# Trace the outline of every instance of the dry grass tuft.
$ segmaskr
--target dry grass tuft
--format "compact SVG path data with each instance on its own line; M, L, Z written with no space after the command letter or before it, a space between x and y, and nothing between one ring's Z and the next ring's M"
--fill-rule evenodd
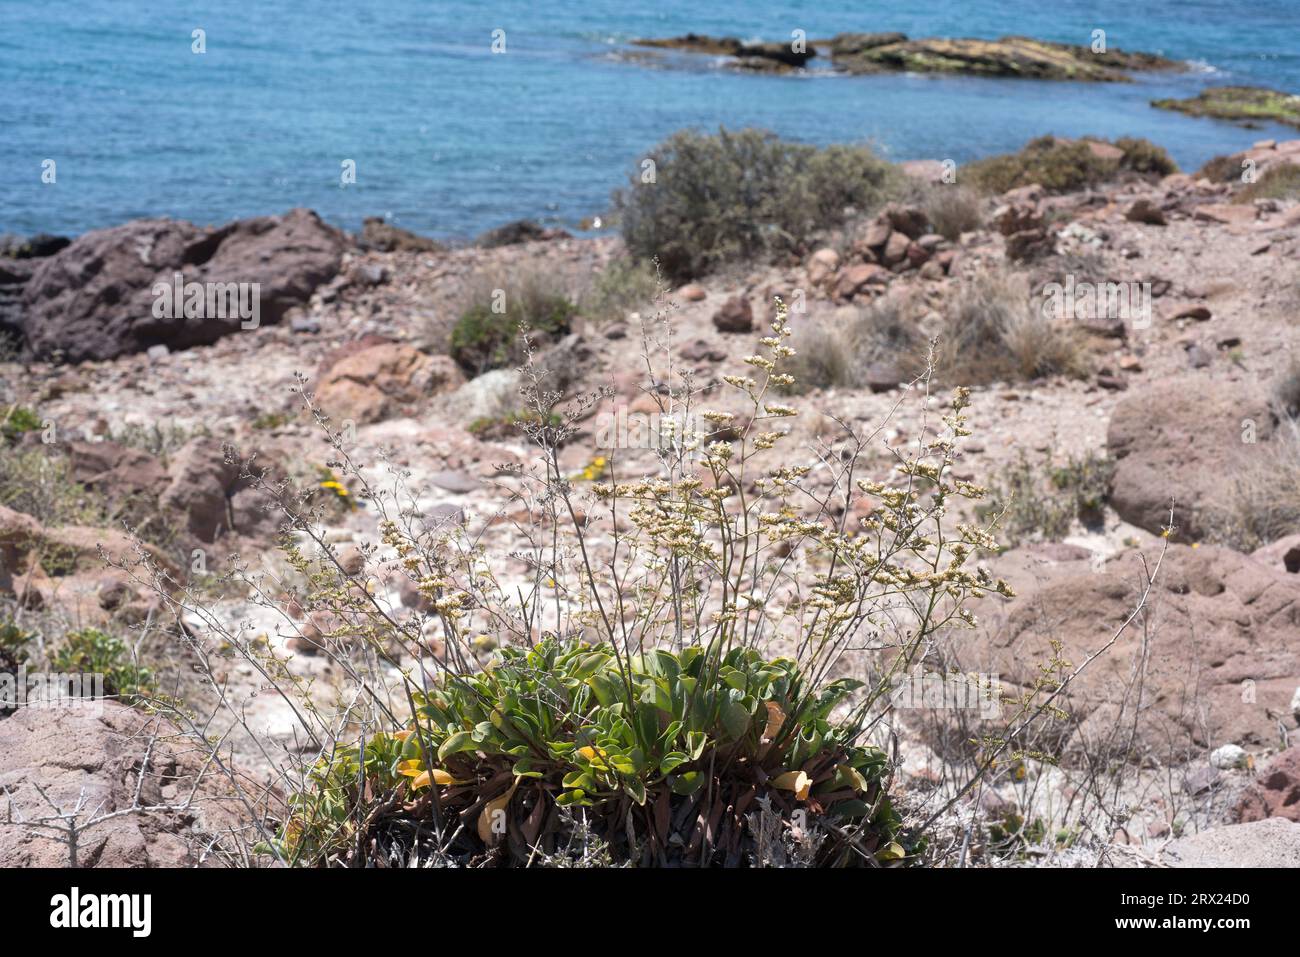
M940 347L940 372L946 380L974 385L1003 380L1029 380L1055 375L1079 376L1087 373L1084 344L1078 329L1067 320L1050 317L1032 306L1025 278L1008 273L987 271L964 285L956 301L946 312Z

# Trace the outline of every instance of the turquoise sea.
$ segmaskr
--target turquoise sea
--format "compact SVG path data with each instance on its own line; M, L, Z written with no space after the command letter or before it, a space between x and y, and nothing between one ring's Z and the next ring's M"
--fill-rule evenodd
M378 213L414 230L456 239L522 216L569 227L605 208L610 194L649 147L676 129L758 126L811 143L870 141L892 158L971 158L1013 149L1040 133L1146 136L1165 146L1185 168L1267 136L1300 136L1278 126L1252 129L1155 110L1147 102L1156 96L1189 95L1206 84L1249 83L1300 92L1300 1L1233 3L1204 0L936 0L910 5L838 0L781 4L756 0L642 3L614 0L557 3L540 0L352 0L330 4L293 0L167 2L160 0L0 1L0 232L79 232L141 216L169 215L206 223L307 205L347 229ZM1110 46L1157 52L1192 63L1190 72L1104 85L893 75L857 78L827 75L760 76L727 72L706 56L685 69L648 68L625 59L627 38L695 32L784 40L797 28L814 38L838 32L900 30L914 36L998 36L1011 33L1085 44L1101 28ZM356 162L356 184L339 184L343 161ZM42 162L56 160L56 183L42 183ZM195 29L205 31L206 53L191 52ZM504 30L505 53L492 53L492 36Z

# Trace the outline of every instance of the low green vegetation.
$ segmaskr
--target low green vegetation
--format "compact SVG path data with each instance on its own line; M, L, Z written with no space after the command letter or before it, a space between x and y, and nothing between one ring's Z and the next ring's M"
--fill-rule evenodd
M652 263L628 258L619 258L612 261L599 272L580 303L582 313L587 317L598 322L624 319L629 311L652 305L660 290L660 280Z
M519 331L526 328L531 335L555 338L568 333L579 310L559 281L544 272L532 270L506 276L493 273L483 273L471 279L463 308L451 331L449 349L451 356L471 375L519 363L524 355Z
M0 673L12 673L27 659L28 647L35 637L34 633L20 627L13 621L7 618L0 621Z
M1291 200L1300 198L1300 165L1292 164L1284 164L1269 168L1253 183L1247 185L1239 195L1239 202L1252 202L1257 199Z
M813 802L831 819L856 830L882 863L904 855L894 840L898 819L885 794L888 763L883 751L855 745L851 725L831 717L862 683L843 679L817 689L791 658L766 659L748 648L722 653L699 646L622 656L614 646L543 642L530 649L504 648L493 668L475 674L447 675L415 697L416 715L407 729L346 749L313 771L313 790L299 794L278 850L289 860L326 858L355 843L360 793L405 793L433 829L436 818L464 820L463 853L488 845L519 865L563 842L570 820L561 810L581 807L617 860L676 861L703 865L754 853L755 845L745 817L769 803L789 814L800 803ZM701 823L698 840L683 848L669 844L670 820L685 808ZM831 839L819 847L820 864L851 864L850 844ZM393 821L370 821L379 830L409 828L394 805ZM420 799L435 785L439 791L437 805Z
M272 431L283 427L292 421L292 416L284 412L263 412L253 419L251 426L254 430L265 431Z
M0 424L0 438L3 444L12 444L18 441L23 434L40 430L43 426L41 419L33 410L25 406L13 405L4 410L4 417Z
M983 223L984 198L977 191L962 185L938 183L928 186L918 198L918 202L936 232L951 242L957 242L963 233L978 229Z
M104 504L73 478L67 457L48 454L42 446L34 449L7 452L0 457L0 505L33 516L46 526L99 524L107 519Z
M558 429L563 423L562 417L554 414L544 417L538 413L527 410L514 410L498 416L483 417L473 420L466 429L478 438L486 440L517 439L529 430L547 427Z
M975 509L983 521L998 517L1001 537L1008 546L1040 541L1060 541L1068 534L1076 521L1087 527L1097 527L1101 522L1113 468L1112 463L1091 451L1081 456L1068 456L1062 465L1049 450L1036 463L1022 452L1017 459L990 487L987 502Z
M902 174L866 147L838 145L821 148L782 140L771 133L750 129L734 132L723 129L715 135L681 131L651 150L647 159L634 170L628 186L615 194L614 201L621 222L624 241L631 255L646 262L656 257L665 276L675 282L700 277L728 263L805 254L814 235L878 207L903 185Z
M345 669L366 650L417 661L382 710L350 712L356 731L349 743L329 734L306 775L292 786L291 811L260 849L287 864L325 866L555 866L595 861L637 866L902 866L926 850L924 821L906 829L889 796L892 768L879 730L895 708L897 684L937 642L976 624L966 602L1013 592L972 560L997 546L986 528L942 523L951 510L983 497L983 489L951 476L970 393L956 389L932 443L899 460L887 481L870 481L852 463L869 453L867 441L849 438L839 452L849 466L834 501L809 503L800 484L814 465L754 456L789 441L796 410L777 401L777 390L793 387L786 309L782 306L741 373L721 375L721 387L735 391L741 411L699 410L703 425L689 430L652 475L618 480L599 456L576 476L552 429L530 431L547 479L527 501L538 517L521 530L535 542L533 582L502 584L463 527L431 529L416 515L393 511L381 534L428 610L409 620L383 614L318 551L286 539L284 547L307 613L332 616L325 650ZM593 555L587 529L603 513L627 517L614 553ZM543 422L566 409L553 394L537 391L525 403ZM986 729L982 747L990 763L1012 742ZM854 662L851 678L838 672L867 636L880 649ZM903 605L916 612L897 630L886 624ZM1017 722L1035 709L1031 693L1017 703ZM675 393L689 422L694 391ZM846 528L840 504L862 517Z
M1152 101L1153 106L1194 116L1256 123L1270 121L1300 127L1300 96L1266 88L1243 86L1224 86L1205 89L1194 97L1182 99L1166 98Z
M133 660L129 649L121 640L99 629L86 628L66 633L61 645L53 654L51 664L54 671L63 674L96 674L104 676L104 694L118 698L125 703L134 703L140 699L154 696L157 691L152 671Z
M1114 141L1114 145L1125 152L1119 163L1120 168L1142 174L1148 174L1162 177L1178 172L1178 167L1165 149L1144 138L1122 137Z
M1162 176L1177 171L1177 166L1163 148L1139 138L1122 138L1110 144L1123 152L1119 158L1100 155L1089 143L1107 144L1103 139L1067 140L1048 135L1032 140L1018 152L985 158L962 166L957 179L987 193L999 194L1011 189L1038 184L1053 193L1071 192L1100 184L1113 178L1123 171Z

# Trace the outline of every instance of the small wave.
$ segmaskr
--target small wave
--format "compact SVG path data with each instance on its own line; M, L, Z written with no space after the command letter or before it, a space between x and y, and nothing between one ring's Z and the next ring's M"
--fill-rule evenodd
M572 32L569 36L583 41L608 46L627 44L638 37L629 33L589 30Z
M1191 59L1185 61L1189 68L1195 72L1207 75L1212 75L1224 72L1209 62L1198 59Z

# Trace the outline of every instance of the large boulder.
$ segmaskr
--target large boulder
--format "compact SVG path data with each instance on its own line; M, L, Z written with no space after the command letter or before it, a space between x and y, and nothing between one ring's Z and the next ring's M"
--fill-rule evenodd
M68 237L45 234L36 234L25 238L8 236L0 238L0 257L21 260L42 258L53 255L69 245L71 241Z
M1271 758L1270 762L1260 769L1256 778L1242 795L1237 806L1237 813L1240 821L1247 822L1277 817L1300 823L1300 746L1293 746Z
M545 227L533 220L517 220L487 231L480 235L476 241L479 246L486 248L495 248L532 242L571 238L571 234L562 229Z
M284 479L282 469L257 454L246 458L232 451L214 437L200 436L191 440L173 456L168 469L168 484L159 497L159 505L181 530L200 543L212 543L236 536L247 541L263 541L275 532L282 518L275 506L276 488Z
M430 356L407 344L381 341L342 357L323 372L316 393L316 401L325 412L340 420L350 419L359 424L377 422L417 405L434 395L453 390L464 382L464 376L451 358L443 355Z
M110 441L94 442L75 440L68 444L68 451L71 477L80 484L117 505L121 505L132 499L155 498L167 484L167 473L161 462L147 451Z
M1086 750L1107 737L1123 710L1124 728L1133 728L1138 746L1161 758L1171 749L1182 755L1229 743L1259 748L1276 741L1280 720L1294 730L1296 723L1288 705L1300 678L1300 582L1296 577L1225 548L1170 545L1145 611L1108 650L1090 664L1069 688L1067 710L1073 718L1063 730L1065 749ZM1060 641L1060 657L1077 666L1102 649L1137 606L1143 579L1142 558L1153 568L1157 552L1131 550L1099 566L1089 558L1016 566L1017 549L997 560L993 571L1010 581L1018 597L985 612L985 622L965 641L961 664L965 670L996 674L1012 690L1032 687L1041 665L1053 657L1053 641ZM1142 681L1134 681L1134 668L1145 660Z
M1266 393L1254 384L1212 380L1202 376L1187 376L1165 381L1125 398L1115 408L1108 427L1107 448L1116 465L1109 502L1122 519L1156 534L1168 523L1171 500L1180 541L1204 538L1216 525L1230 501L1235 477L1261 452L1274 432L1275 424Z
M0 720L0 781L14 810L0 819L0 867L187 867L221 862L233 829L250 823L233 786L215 766L206 764L200 751L163 718L144 714L112 701L97 702L102 714L90 707L25 707ZM60 839L59 823L48 820L55 812L50 803L64 812L82 806L75 862L66 841ZM167 808L148 812L132 810L139 807ZM35 827L32 822L43 821L54 826Z
M110 503L121 515L135 522L149 522L166 529L179 545L191 546L218 541L220 537L234 533L247 537L270 533L276 523L261 506L269 499L243 471L237 459L228 460L224 444L209 436L196 436L174 453L167 465L147 451L108 441L98 442L75 441L69 444L69 458L72 478Z
M173 458L169 472L169 482L159 499L159 505L181 517L189 533L202 542L214 542L222 532L230 531L232 523L229 503L240 475L240 467L234 462L229 460L220 441L207 437L199 437L188 442Z
M715 312L712 318L712 322L718 331L726 333L747 333L752 331L754 323L753 310L748 298L742 295L737 295L726 300Z
M43 260L24 287L20 323L28 349L41 359L58 355L69 361L102 360L164 344L173 349L212 343L251 321L228 306L219 288L205 287L204 306L191 318L155 306L168 300L154 292L156 284L174 285L177 273L185 284L256 284L257 322L276 324L292 306L306 302L314 290L337 273L345 244L343 234L322 222L311 210L295 209L283 215L241 220L213 230L170 219L136 220L114 228L88 232L54 255Z
M747 69L786 69L804 66L809 59L817 55L816 48L809 43L798 47L789 42L747 42L734 37L722 37L694 34L687 34L678 37L637 39L632 41L635 45L714 55L723 55L737 58L734 64Z
M1276 817L1260 821L1218 827L1176 839L1162 849L1162 861L1167 866L1177 868L1300 868L1300 824Z
M157 547L134 541L129 535L115 529L86 526L47 527L31 516L0 506L0 596L11 598L26 608L61 609L70 619L88 625L99 625L116 618L135 622L160 610L161 601L148 585L150 570L142 566L146 561L174 578L178 570Z
M1289 573L1300 575L1300 532L1282 538L1263 546L1252 553L1253 557L1277 569L1282 569Z
M363 228L357 239L357 244L360 249L382 252L438 252L445 251L446 247L434 240L393 225L381 217L367 217L363 223Z

